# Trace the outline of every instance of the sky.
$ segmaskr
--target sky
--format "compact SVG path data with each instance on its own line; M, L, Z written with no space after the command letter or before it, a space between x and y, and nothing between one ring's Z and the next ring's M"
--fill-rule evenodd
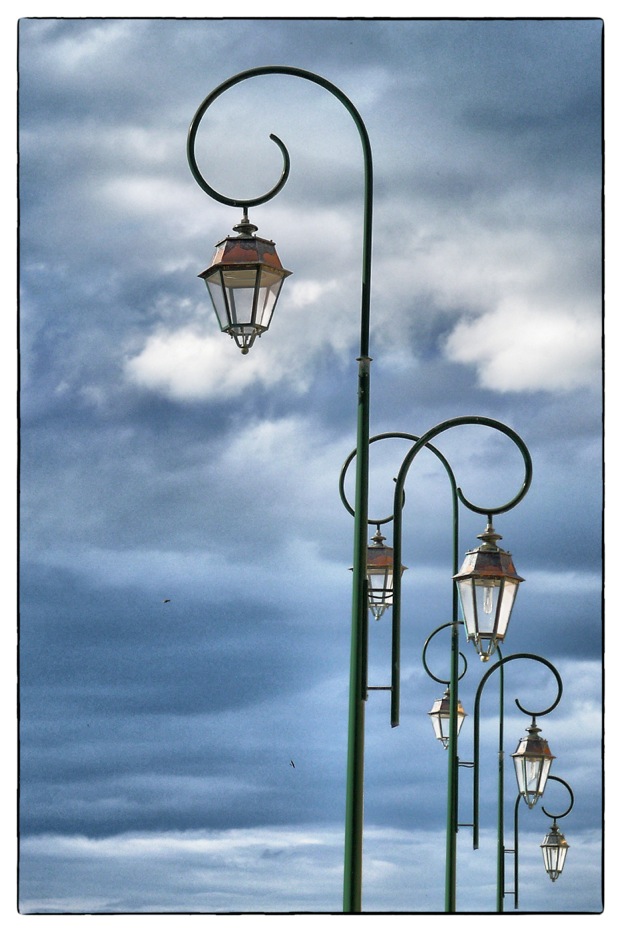
M475 414L499 420L520 434L534 458L534 482L525 500L494 523L523 578L503 653L535 652L555 665L565 685L560 704L539 723L555 757L552 773L572 786L575 807L559 825L571 846L563 876L553 885L544 872L539 845L551 822L538 807L520 813L520 910L539 913L598 913L602 906L602 124L602 22L597 19L304 19L40 18L19 23L20 542L19 641L19 908L22 914L337 913L341 910L353 521L338 497L340 469L355 445L363 190L361 146L351 115L328 91L302 79L272 75L245 81L218 99L202 122L196 154L206 180L229 197L252 198L270 190L281 170L270 132L284 140L291 157L291 176L279 196L249 213L290 271L269 330L244 357L218 326L199 275L241 214L209 198L192 179L185 155L187 129L202 100L226 78L257 65L284 64L318 73L339 87L358 108L371 140L375 171L371 330L371 431L420 434L448 418ZM404 522L402 721L391 729L386 692L371 693L367 704L363 908L366 912L441 913L444 893L446 751L435 741L427 714L441 689L421 667L423 641L451 614L451 504L446 476L433 456L420 455L408 476ZM481 845L473 852L468 828L458 834L458 911L495 912L496 689L490 680L483 705ZM463 426L438 438L466 495L478 504L511 500L522 482L522 459L508 439L486 428ZM530 722L513 703L544 709L554 698L553 679L541 663L506 664L506 848L516 792L510 756ZM370 514L389 514L394 477L409 444L390 440L371 448ZM460 697L468 716L459 743L461 761L472 761L473 696L485 669L467 643ZM383 685L389 675L389 615L370 625L370 684ZM460 550L477 546L483 518L461 513ZM469 822L472 770L461 767L460 821ZM559 784L544 795L549 812L568 808ZM433 657L442 678L448 652L441 644Z

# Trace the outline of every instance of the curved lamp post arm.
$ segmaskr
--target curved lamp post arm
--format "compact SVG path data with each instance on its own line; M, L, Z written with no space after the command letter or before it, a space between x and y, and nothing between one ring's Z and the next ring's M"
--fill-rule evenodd
M454 473L448 461L441 451L430 443L425 441L425 448L433 453L442 464L450 481L453 523L453 572L457 572L458 558L459 517L458 512L458 489ZM340 496L345 508L351 515L355 516L355 509L350 505L345 492L345 480L349 466L354 458L359 455L355 449L345 461L340 474L339 487ZM393 697L395 681L399 679L399 638L395 636L400 630L392 623L392 683L390 689ZM386 432L370 437L369 445L386 439L405 439L418 446L421 440L419 436L405 432ZM378 519L368 517L368 525L380 526L394 520L394 514ZM399 724L399 713L394 715L395 707L392 698L391 709L391 724L393 728ZM453 586L452 616L456 618L458 604L457 591ZM366 656L363 672L365 678L362 692L367 695ZM367 640L368 619L365 620L365 645ZM402 491L400 511L403 506L406 494ZM394 562L394 587L395 583L396 568L401 564Z
M560 675L552 663L541 656L529 653L515 653L498 661L483 675L477 690L474 705L474 764L473 787L473 848L477 849L479 845L479 772L480 714L481 698L484 687L491 676L498 670L500 671L500 686L501 706L503 702L503 669L504 665L515 660L523 659L532 660L544 665L554 674L558 690L557 695L553 703L545 709L536 711L528 710L515 698L515 703L520 710L531 717L541 717L553 711L561 699L563 691L563 685ZM503 754L503 732L501 724L500 729L500 741L498 750L500 761ZM503 707L500 711L501 723L503 722Z
M428 676L436 682L444 685L449 686L451 681L437 676L431 671L427 661L427 650L433 638L443 630L454 627L455 622L447 622L442 625L437 627L427 638L424 644L422 655L422 663ZM467 670L467 660L463 653L459 651L459 656L463 662L463 671L457 676L457 681L463 678Z
M345 481L348 470L353 460L357 455L356 448L350 454L345 461L341 471L339 483L339 491L342 502L347 511L354 517L355 511L348 500L345 490ZM425 447L436 456L443 465L449 477L455 506L457 506L458 493L456 480L450 465L443 453L431 444L426 442ZM369 441L370 446L374 443L389 439L404 439L416 444L421 440L420 436L411 433L399 431L379 433L371 437ZM367 525L381 525L393 521L395 515L391 514L379 519L370 517ZM406 497L403 492L402 499L402 508ZM455 558L457 563L457 552Z
M558 814L554 814L547 811L546 807L540 806L543 812L547 817L556 821L568 815L574 806L574 794L568 783L564 780L551 774L548 778L548 780L557 782L563 785L569 793L569 804L565 810Z
M469 501L455 481L446 459L445 463L452 483L452 494L456 496L464 506L475 513L490 516L507 512L517 505L526 495L531 483L533 471L532 462L528 449L520 436L505 424L491 418L476 416L463 416L444 421L432 428L420 437L403 460L396 481L394 495L394 566L393 583L394 587L391 700L392 701L391 722L393 726L399 724L400 692L401 595L401 577L399 571L402 561L402 509L399 504L403 501L405 483L411 466L418 453L440 434L455 427L462 426L486 426L501 432L510 438L518 448L523 458L525 473L521 487L516 495L508 502L496 507L480 507ZM454 562L453 573L457 573L457 522L454 520ZM457 597L455 584L453 590L453 602L454 620L457 620Z
M519 813L521 799L521 795L518 794L515 802L514 811L514 846L513 850L514 864L514 908L517 909L519 904ZM569 804L564 811L556 815L547 811L544 806L540 806L542 810L547 817L552 818L555 826L558 819L565 817L572 809L574 805L574 794L568 783L564 780L553 775L549 775L547 782L552 781L562 784L569 793Z
M498 767L497 826L497 877L496 892L497 912L503 912L505 888L504 803L504 664L519 659L533 660L546 666L554 675L558 689L557 695L553 703L547 708L538 711L526 709L517 698L514 702L520 710L534 719L550 713L561 700L563 685L557 669L547 660L537 655L528 653L517 653L497 661L483 677L477 689L474 706L474 756L473 779L473 849L479 848L479 790L480 756L479 752L480 738L480 708L483 689L490 676L498 670L499 674L499 729L497 763ZM515 861L515 875L518 869Z
M458 571L458 539L459 535L458 508L459 501L475 513L490 516L507 512L517 505L526 495L532 480L533 468L530 454L522 438L508 426L496 420L480 416L462 416L444 421L420 436L404 432L389 432L376 435L369 440L369 444L388 439L404 439L412 441L413 445L403 461L395 485L393 513L385 518L367 520L369 525L380 525L394 520L393 624L392 629L392 670L391 693L392 697L391 722L393 728L399 724L399 680L400 674L401 580L402 534L402 513L405 496L405 483L410 468L417 454L424 448L434 453L444 467L450 482L453 519L453 551L452 574ZM515 443L522 455L525 470L522 484L517 494L505 504L494 507L476 505L467 498L458 486L452 467L441 451L430 442L433 438L454 427L466 425L490 427L506 435ZM358 457L358 450L354 450L346 460L340 475L339 490L342 501L349 513L355 516L355 509L350 504L345 493L345 476L354 457ZM458 608L457 589L453 585L452 617L457 620Z

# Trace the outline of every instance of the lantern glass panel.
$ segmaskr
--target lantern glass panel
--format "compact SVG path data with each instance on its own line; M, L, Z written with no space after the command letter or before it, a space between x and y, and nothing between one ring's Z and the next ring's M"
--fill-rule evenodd
M233 327L250 325L254 322L256 303L255 287L258 279L258 269L239 269L222 271L223 286L226 293L226 298L229 309L231 324Z
M444 731L444 725L447 725L449 721L448 717L443 716L439 714L432 714L431 719L435 736L443 745L446 748L448 744L448 736Z
M429 713L434 732L436 738L441 741L444 747L447 747L448 743L449 711L449 700L446 695L441 699L435 700L432 708Z
M504 639L508 626L519 583L514 579L502 578L471 578L458 580L458 587L464 618L467 639L474 641L481 654L487 659L494 653L497 643Z
M221 330L226 332L230 325L229 311L226 297L226 293L221 276L220 270L216 270L210 276L205 279L206 284Z
M283 276L265 268L262 273L261 277L256 309L256 324L264 330L269 327L274 309L284 280Z
M368 582L368 602L370 610L376 619L380 618L384 611L393 604L393 570L391 565L384 567L378 567L368 566L367 570Z
M458 582L460 599L463 611L466 633L468 639L475 639L477 632L477 613L476 590L472 583L472 579L463 579Z
M504 639L509 623L512 610L518 589L519 584L517 580L505 577L499 589L499 603L496 607L497 620L496 621L496 638L500 641Z
M514 758L517 780L519 789L529 808L533 808L538 799L543 795L548 777L552 761L548 759L539 758L517 757Z
M443 698L435 700L432 708L429 713L436 738L447 748L449 743L450 719L450 701L448 692L446 692ZM459 733L466 715L459 699L457 705L457 735Z
M551 765L554 759L546 739L540 736L540 730L537 726L535 717L533 717L531 726L527 730L527 735L520 739L517 749L512 756L514 763L519 793L523 796L529 808L533 807L537 801L544 793Z

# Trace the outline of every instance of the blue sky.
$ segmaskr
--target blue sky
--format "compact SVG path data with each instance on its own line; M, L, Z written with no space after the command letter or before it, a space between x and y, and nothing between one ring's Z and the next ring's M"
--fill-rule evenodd
M601 419L601 23L596 20L206 20L22 19L19 38L21 439L20 744L20 906L23 912L338 912L341 904L352 524L337 494L340 467L354 446L363 167L356 129L345 109L323 89L281 75L254 79L220 97L200 135L199 161L209 182L230 196L253 197L272 186L281 164L269 133L284 139L292 159L291 177L280 196L250 213L292 274L285 284L272 327L245 358L218 329L199 274L241 213L208 199L190 176L185 154L187 127L204 96L234 73L262 64L285 64L322 74L348 94L366 123L374 155L376 185L372 293L372 432L423 432L446 418L473 413L499 419L521 434L534 459L534 481L526 500L496 523L525 583L519 594L504 653L536 652L554 663L565 681L562 703L541 725L556 757L553 772L573 786L576 806L561 826L571 845L565 875L553 886L542 869L539 843L551 823L538 809L521 814L521 909L538 912L597 912L601 904ZM420 667L423 641L447 616L451 604L449 494L434 458L423 459L410 473L405 518L403 724L391 730L385 694L371 694L367 722L364 910L437 913L442 911L446 760L426 717L439 688ZM520 483L520 457L486 429L467 428L440 442L470 499L507 501ZM478 853L460 832L458 909L494 911L494 795L490 795ZM542 671L519 663L506 681L508 755L529 724L510 700L545 704L552 687ZM385 514L403 447L395 443L372 456L371 512ZM388 676L388 620L372 625L371 680ZM460 696L468 712L482 667L468 645L469 670ZM485 793L494 794L494 732L485 731ZM461 550L471 549L484 524L468 513L462 523ZM471 772L462 771L461 812L467 821ZM459 753L471 759L471 715Z

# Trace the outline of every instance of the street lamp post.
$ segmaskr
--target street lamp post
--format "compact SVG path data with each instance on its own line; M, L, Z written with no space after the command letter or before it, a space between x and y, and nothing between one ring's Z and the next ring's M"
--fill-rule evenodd
M553 824L540 846L542 851L545 869L552 882L556 881L562 873L569 847L570 847L564 836L560 831L557 824L557 820L566 816L574 806L574 795L570 786L562 779L552 776L548 779L554 780L564 785L569 794L570 799L568 807L558 815L550 813L542 806L543 813L553 820ZM516 840L518 837L518 828L516 827Z
M533 720L526 739L521 739L513 756L518 787L518 801L523 800L530 809L544 793L553 756L545 739L538 739L536 720L552 712L560 702L563 691L563 684L559 673L552 663L539 655L528 653L517 653L498 659L482 677L477 688L474 704L473 812L473 849L479 848L480 774L480 717L482 695L487 682L497 672L499 676L499 713L497 758L498 764L497 819L497 893L496 904L497 912L503 912L505 885L504 811L505 806L504 743L504 728L505 670L506 665L517 660L532 661L548 668L555 679L557 691L554 701L544 709L536 710L528 709L515 698L517 708Z
M569 804L565 810L558 814L549 813L544 806L540 806L545 815L553 820L553 824L545 836L540 846L542 852L545 870L553 883L559 878L564 867L568 850L570 846L557 825L557 820L563 818L572 810L574 803L574 794L567 781L550 774L547 781L553 781L564 786L569 795ZM522 795L520 791L515 801L514 812L514 847L512 852L514 859L514 907L518 909L519 897L519 829L519 812Z
M345 825L344 912L361 912L362 884L364 734L365 707L364 688L364 630L367 620L367 582L366 571L369 456L370 366L369 346L373 193L373 159L367 130L356 108L342 91L326 79L311 72L288 66L266 66L247 70L232 77L217 87L203 100L190 125L187 143L187 157L193 177L209 196L221 203L243 209L243 218L237 228L242 240L225 240L219 244L212 265L200 275L206 281L222 331L230 334L245 354L269 326L283 278L288 274L266 241L253 237L257 229L248 219L248 209L271 200L283 187L289 174L290 160L285 144L276 135L269 136L282 152L283 166L279 181L266 194L250 199L230 198L217 191L203 178L195 154L197 131L209 106L227 90L247 79L269 75L282 75L301 78L325 88L341 102L354 120L362 144L364 167L364 189L360 337L358 365L357 444L351 638L347 780Z

